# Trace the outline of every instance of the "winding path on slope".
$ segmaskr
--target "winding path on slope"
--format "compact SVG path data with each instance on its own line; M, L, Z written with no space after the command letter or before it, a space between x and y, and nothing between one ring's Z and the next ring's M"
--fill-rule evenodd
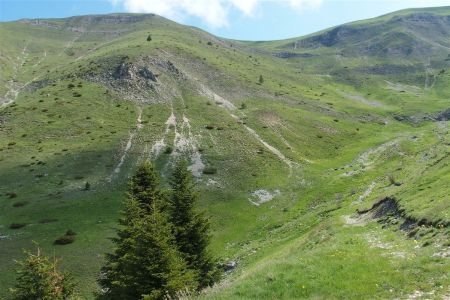
M266 141L252 128L245 124L241 122L242 126L259 142L288 166L292 172L293 167L298 166L298 164L286 158L284 154L278 149ZM211 90L205 86L199 83L201 89L201 93L205 95L216 102L222 103L221 105L226 109L231 117L238 121L242 121L239 117L232 112L236 110L236 108L233 103L215 93Z
M192 132L190 121L185 112L183 112L181 125L179 130L176 116L174 115L173 103L171 103L171 113L166 122L165 123L165 130L162 138L156 141L152 146L150 156L152 159L156 159L166 146L166 140L171 129L174 129L174 137L173 144L174 148L170 156L174 159L183 153L190 155L191 164L188 168L195 177L200 177L205 166L201 158L201 154L198 147L198 141Z
M142 108L138 106L138 114L136 122L136 127L134 130L130 130L127 142L118 163L112 173L107 179L108 182L111 182L114 176L120 173L121 169L122 166L129 152L133 145L133 140L138 131L143 127L141 120L142 112Z

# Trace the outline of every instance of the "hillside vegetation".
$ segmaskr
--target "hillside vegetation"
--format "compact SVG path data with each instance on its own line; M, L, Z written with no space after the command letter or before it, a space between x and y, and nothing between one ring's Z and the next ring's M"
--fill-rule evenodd
M164 187L177 157L187 157L200 194L200 206L210 218L213 233L211 251L228 269L221 282L198 296L203 299L298 299L449 298L450 294L450 133L450 7L401 11L373 19L346 24L304 37L281 41L249 42L222 39L195 28L183 26L155 15L119 14L73 17L65 19L22 20L0 24L0 271L0 297L6 297L14 281L14 260L22 258L22 249L31 249L35 240L44 251L61 258L61 267L75 275L80 295L90 300L98 289L96 282L105 252L109 252L130 176L141 162L151 159L162 177ZM73 243L58 246L53 243L69 229L77 233Z

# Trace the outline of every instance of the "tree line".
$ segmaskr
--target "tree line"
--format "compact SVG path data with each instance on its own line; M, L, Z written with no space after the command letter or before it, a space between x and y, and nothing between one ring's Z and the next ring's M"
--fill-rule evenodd
M221 272L216 261L208 251L209 238L209 223L204 214L196 210L199 195L196 191L194 181L185 161L179 160L174 167L170 181L170 191L162 190L160 183L160 179L153 165L147 161L139 166L130 181L116 237L112 238L114 245L112 253L106 254L105 263L101 270L98 280L101 290L95 294L97 299L125 300L130 299L175 299L183 295L193 293L211 285L219 279ZM17 300L34 299L69 299L74 295L75 287L70 274L58 271L56 260L51 261L40 253L39 248L37 254L27 253L27 257L19 266L15 287L11 289L12 298Z

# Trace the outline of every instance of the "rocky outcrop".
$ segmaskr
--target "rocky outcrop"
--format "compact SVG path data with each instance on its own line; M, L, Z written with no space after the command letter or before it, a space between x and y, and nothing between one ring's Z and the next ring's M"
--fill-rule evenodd
M437 114L436 118L434 118L438 121L449 121L450 119L450 108L447 109Z

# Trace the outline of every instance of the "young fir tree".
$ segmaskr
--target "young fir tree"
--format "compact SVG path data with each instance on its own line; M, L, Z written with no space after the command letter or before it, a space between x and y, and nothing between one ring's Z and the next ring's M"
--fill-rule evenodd
M169 208L169 219L173 226L173 230L177 246L187 263L189 268L197 273L200 288L212 285L218 278L220 274L215 262L209 253L207 249L209 242L209 225L208 221L203 214L197 212L195 207L198 200L198 194L195 190L194 182L191 173L187 170L187 166L185 161L180 160L175 166L170 183L172 191Z
M164 196L159 187L159 177L156 171L153 166L150 162L145 162L139 166L135 174L131 179L129 183L128 192L128 197L137 200L140 204L140 206L149 210L155 202L159 206L163 206L164 202Z
M158 186L158 178L151 164L146 163L139 167L135 176L131 180L129 187L128 199L125 206L124 217L120 220L121 228L117 231L118 237L112 240L117 245L114 253L106 256L107 261L102 270L99 282L102 288L102 292L99 296L100 299L140 299L145 296L145 299L161 299L167 296L172 296L178 291L186 289L195 289L196 285L193 272L188 269L175 245L171 227L166 216L161 210L162 194Z
M165 215L154 205L150 213L145 212L136 200L130 200L126 209L128 224L125 228L119 231L119 238L114 240L117 246L114 253L107 256L107 263L102 269L102 274L99 280L103 292L98 298L103 299L116 299L120 300L135 299L162 299L169 296L173 296L179 291L187 289L195 289L196 285L193 273L188 270L185 262L178 251L173 245L173 238L170 226Z
M73 296L75 286L68 273L60 272L57 267L57 260L51 261L46 257L42 255L40 250L38 247L36 255L30 252L25 252L27 255L26 260L18 262L20 266L17 272L18 275L15 287L11 289L12 299L18 300L41 299L57 300L68 299L72 294Z
M263 84L264 83L264 79L262 75L260 75L259 78L258 82L260 83L258 84Z

